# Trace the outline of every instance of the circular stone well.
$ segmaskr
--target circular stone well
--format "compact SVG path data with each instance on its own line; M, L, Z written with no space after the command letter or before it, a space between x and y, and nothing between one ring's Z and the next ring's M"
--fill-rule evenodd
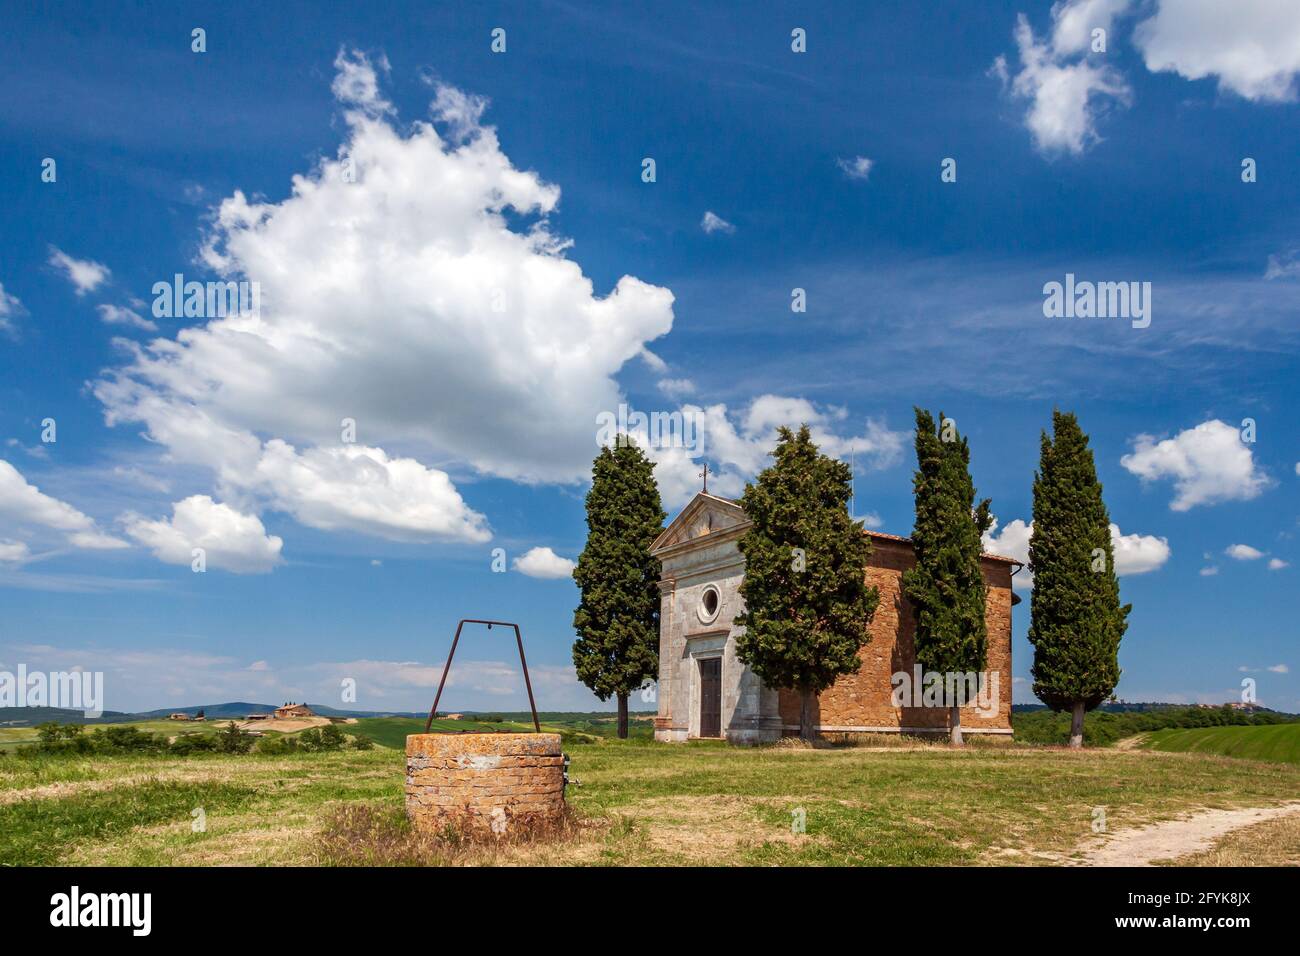
M539 822L556 819L563 813L565 779L560 735L545 733L432 733L407 736L407 771L405 793L407 815L417 829L439 833L448 825L463 825L505 835L516 821Z

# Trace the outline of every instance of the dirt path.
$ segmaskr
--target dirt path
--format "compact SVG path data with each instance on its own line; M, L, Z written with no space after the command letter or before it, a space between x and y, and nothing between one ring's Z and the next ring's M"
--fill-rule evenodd
M1276 807L1202 811L1190 817L1117 832L1100 844L1087 847L1077 865L1090 866L1150 866L1157 860L1173 859L1207 850L1229 832L1269 820L1300 813L1300 802L1292 802Z

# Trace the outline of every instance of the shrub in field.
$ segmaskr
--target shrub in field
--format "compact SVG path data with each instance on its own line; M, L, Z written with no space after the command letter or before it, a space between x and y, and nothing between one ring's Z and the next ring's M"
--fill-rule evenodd
M256 753L263 755L278 756L296 752L300 749L296 740L292 738L279 736L269 736L256 741Z
M193 733L180 735L169 745L168 752L175 755L187 756L196 753L204 752L209 753L217 750L217 741L213 735Z
M226 727L216 735L216 748L219 752L229 754L244 754L249 753L256 739L239 729L232 720Z

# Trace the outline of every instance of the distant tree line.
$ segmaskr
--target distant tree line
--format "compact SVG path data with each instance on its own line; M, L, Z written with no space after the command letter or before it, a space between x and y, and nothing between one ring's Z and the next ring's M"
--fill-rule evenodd
M242 755L252 752L274 755L298 752L330 752L346 749L371 750L375 743L368 737L358 734L350 743L341 730L333 724L306 730L295 736L271 736L259 738L240 729L233 721L216 733L182 733L171 739L165 734L148 732L132 725L114 725L99 727L88 733L83 725L48 722L36 726L37 740L35 745L20 748L16 751L19 756L56 755L108 755L147 754L185 756L206 753Z
M1173 728L1184 729L1220 726L1268 725L1293 722L1297 717L1270 711L1245 711L1227 706L1211 708L1188 706L1184 707L1165 707L1155 710L1121 712L1098 710L1088 713L1085 718L1087 739L1094 745L1105 745L1135 734ZM1019 712L1014 715L1015 738L1018 742L1037 744L1065 744L1071 732L1072 713L1043 710Z

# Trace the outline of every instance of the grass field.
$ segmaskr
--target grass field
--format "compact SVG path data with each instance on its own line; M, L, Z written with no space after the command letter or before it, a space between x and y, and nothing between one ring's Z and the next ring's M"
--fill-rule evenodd
M580 823L577 835L554 844L498 848L460 856L453 862L639 865L707 864L794 865L841 864L1045 864L1067 861L1090 835L1095 808L1103 807L1112 830L1169 818L1193 809L1275 805L1300 794L1300 765L1239 761L1211 755L1019 747L952 749L935 745L885 749L736 748L710 743L668 746L637 740L623 742L585 734L566 745L577 782L568 795ZM332 830L342 808L364 808L389 828L401 826L404 759L400 749L379 748L372 751L258 756L0 758L0 859L9 864L211 865L233 863L275 865L348 862L364 848ZM194 832L195 810L201 810L207 828ZM806 833L791 827L802 814Z
M1300 722L1267 726L1217 727L1186 729L1171 729L1156 731L1144 736L1138 745L1144 748L1168 752L1214 754L1244 759L1271 761L1300 764Z

